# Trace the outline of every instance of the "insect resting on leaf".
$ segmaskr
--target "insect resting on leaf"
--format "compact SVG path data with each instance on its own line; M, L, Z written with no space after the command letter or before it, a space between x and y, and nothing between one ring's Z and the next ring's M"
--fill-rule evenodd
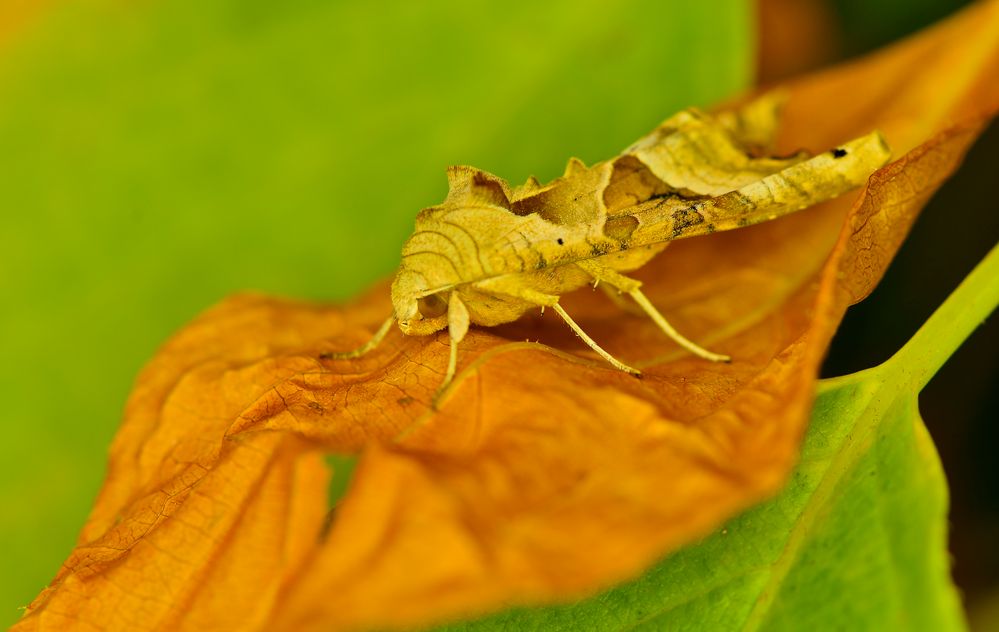
M865 182L871 173L888 161L891 152L877 130L810 158L804 151L784 159L763 155L774 139L779 121L780 96L769 93L736 110L710 115L691 108L674 115L613 159L589 167L571 158L563 176L543 185L533 178L515 188L496 176L468 166L448 168L449 192L443 204L424 209L417 215L414 232L403 247L401 266L390 289L394 312L365 345L353 351L325 353L323 359L355 358L376 348L396 321L404 334L426 336L448 328L451 352L439 396L455 376L458 346L472 323L488 327L514 321L530 309L552 307L587 345L616 368L638 376L640 372L617 359L594 342L560 306L559 296L593 282L629 295L670 338L695 355L710 361L727 361L731 358L702 348L676 331L640 290L641 283L623 274L642 267L673 240L739 228L777 218L843 194Z

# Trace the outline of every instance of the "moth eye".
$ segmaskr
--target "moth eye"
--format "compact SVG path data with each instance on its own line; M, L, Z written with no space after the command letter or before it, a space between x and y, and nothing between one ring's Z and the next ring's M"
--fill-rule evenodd
M447 310L447 302L437 294L431 294L418 300L419 311L423 318L436 318L445 314Z

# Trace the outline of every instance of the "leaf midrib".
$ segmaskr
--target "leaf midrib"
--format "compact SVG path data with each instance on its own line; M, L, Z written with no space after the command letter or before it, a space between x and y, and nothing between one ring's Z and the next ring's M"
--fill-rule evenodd
M897 399L901 389L898 381L888 379L892 374L885 364L877 368L848 376L837 381L836 388L843 388L856 384L861 385L858 394L864 397L865 405L851 431L847 433L818 484L812 492L791 529L781 553L770 567L769 577L741 628L742 632L752 632L761 628L767 617L784 581L796 562L825 506L833 499L835 491L841 481L854 470L858 462L871 448L879 422L885 412Z

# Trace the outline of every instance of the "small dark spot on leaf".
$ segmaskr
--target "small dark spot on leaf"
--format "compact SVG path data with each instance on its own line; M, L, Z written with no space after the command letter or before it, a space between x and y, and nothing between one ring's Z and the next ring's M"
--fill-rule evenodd
M848 152L844 149L840 148L835 148L832 152L833 157L838 159L846 156Z
M558 238L557 241L558 245L564 245L564 241L562 238Z

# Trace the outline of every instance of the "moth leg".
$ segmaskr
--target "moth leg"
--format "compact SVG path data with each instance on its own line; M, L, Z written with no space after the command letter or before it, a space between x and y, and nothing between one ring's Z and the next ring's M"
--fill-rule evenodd
M667 335L681 346L701 358L714 362L731 362L731 356L716 353L706 350L677 332L639 289L636 288L628 292L647 314Z
M452 292L448 302L448 329L450 341L450 349L449 360L444 379L435 396L435 401L449 385L453 379L456 371L458 346L468 332L470 321L469 313L466 307L456 292Z
M633 303L628 301L622 297L620 290L608 283L599 285L599 287L612 303L621 310L628 313L641 315L645 312Z
M580 327L564 310L558 303L559 297L555 295L547 294L501 278L497 278L477 283L476 287L484 291L505 295L544 307L552 307L556 312L586 344L615 368L633 375L641 375L640 371L621 362L601 347L587 334Z
M628 293L642 309L659 327L666 334L679 345L697 356L713 362L730 362L731 358L726 355L714 353L703 348L681 335L652 304L640 290L641 282L623 275L609 268L594 262L585 260L576 263L595 278L624 292Z
M564 310L558 303L554 303L553 308L559 315L587 345L613 366L620 370L637 376L642 375L640 371L629 366L621 362L601 347L587 334L578 325Z
M375 349L383 340L390 330L396 319L394 315L388 318L379 328L373 336L365 344L358 348L347 352L324 352L319 355L320 359L352 359L362 356Z

